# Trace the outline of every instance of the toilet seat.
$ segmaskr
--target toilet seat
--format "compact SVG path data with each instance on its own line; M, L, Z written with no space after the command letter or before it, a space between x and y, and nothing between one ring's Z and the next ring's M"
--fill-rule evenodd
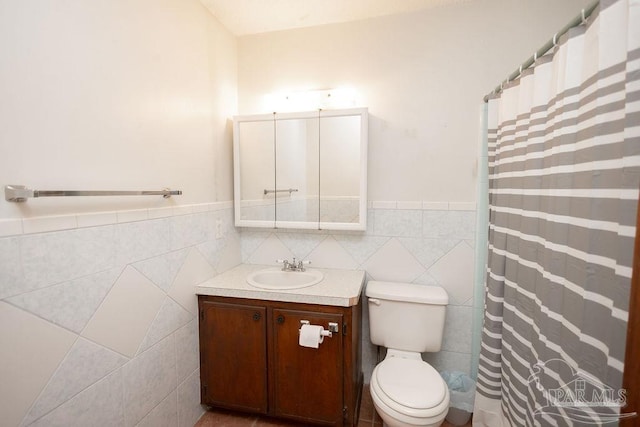
M392 357L388 357L375 367L370 384L372 396L389 409L397 413L396 418L415 419L444 418L448 409L449 401L449 394L447 386L437 371L427 363L421 360Z

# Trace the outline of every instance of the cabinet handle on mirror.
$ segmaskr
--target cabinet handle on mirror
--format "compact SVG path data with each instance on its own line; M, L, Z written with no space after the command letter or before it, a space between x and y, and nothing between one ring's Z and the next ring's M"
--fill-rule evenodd
M278 324L283 324L285 320L284 317L285 316L279 315L276 320Z
M261 318L261 314L257 312L253 314L253 320L255 321L259 321Z

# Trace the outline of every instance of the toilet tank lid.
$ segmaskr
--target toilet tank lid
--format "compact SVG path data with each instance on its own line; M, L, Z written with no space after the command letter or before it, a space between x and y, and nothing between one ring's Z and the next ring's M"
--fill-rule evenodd
M445 290L438 286L434 286L404 283L373 281L369 281L366 288L366 296L370 298L377 298L386 300L412 302L419 303L424 303L438 305L448 305L448 296Z

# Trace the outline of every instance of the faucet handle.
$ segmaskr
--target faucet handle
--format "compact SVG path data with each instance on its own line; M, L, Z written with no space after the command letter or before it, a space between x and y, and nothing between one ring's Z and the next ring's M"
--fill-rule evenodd
M299 260L297 264L298 265L293 265L296 267L301 271L305 271L305 269L304 265L307 265L311 263L311 261L307 260Z
M282 271L289 269L291 265L289 261L285 259L277 259L276 262L282 264L283 264Z

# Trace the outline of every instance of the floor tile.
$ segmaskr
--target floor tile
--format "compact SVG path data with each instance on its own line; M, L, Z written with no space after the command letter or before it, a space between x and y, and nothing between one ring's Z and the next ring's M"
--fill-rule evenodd
M308 427L308 424L270 418L219 409L211 409L204 414L196 424L195 427ZM375 410L369 391L369 386L365 384L363 389L359 420L356 427L382 427L382 420ZM441 427L454 427L454 425L444 421ZM471 427L471 420L468 423L460 427Z

